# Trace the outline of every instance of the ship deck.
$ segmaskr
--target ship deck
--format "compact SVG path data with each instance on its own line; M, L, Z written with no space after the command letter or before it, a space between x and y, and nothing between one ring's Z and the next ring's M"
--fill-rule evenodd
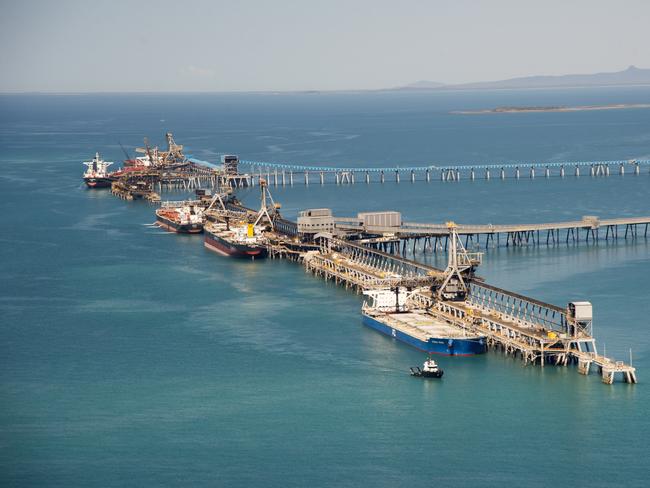
M399 331L421 340L426 341L431 338L477 339L479 336L469 333L461 327L455 326L424 312L416 311L411 311L413 312L368 314L372 318Z
M249 237L236 230L238 228L227 228L226 224L218 223L211 223L205 227L205 231L211 234L215 237L222 239L231 244L254 247L259 246L263 247L266 243L266 239L261 236L258 229L256 236Z

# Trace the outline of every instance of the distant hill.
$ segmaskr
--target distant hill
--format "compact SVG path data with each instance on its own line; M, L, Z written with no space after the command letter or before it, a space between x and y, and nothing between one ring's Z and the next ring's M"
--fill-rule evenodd
M422 89L435 89L447 86L446 84L432 81L423 80L407 85L407 86L396 88L399 89L415 89L413 90Z
M573 87L622 85L637 85L650 84L650 69L641 69L631 65L625 70L617 72L609 72L590 74L574 74L554 76L534 76L514 78L496 81L478 82L458 84L444 84L436 82L420 81L397 89L401 90L420 90L427 89L431 90L450 89L501 89L534 88Z

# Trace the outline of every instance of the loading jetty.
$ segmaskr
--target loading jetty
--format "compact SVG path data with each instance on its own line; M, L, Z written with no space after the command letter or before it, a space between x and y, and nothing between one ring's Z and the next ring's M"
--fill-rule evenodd
M646 238L650 217L606 219L590 216L574 221L537 224L469 225L403 222L399 211L363 212L354 217L335 217L329 209L312 209L301 211L296 221L284 218L269 192L270 181L278 184L277 174L241 173L237 156L223 156L221 168L207 167L200 161L186 158L168 133L168 150L160 151L145 144L146 164L117 175L111 191L126 199L145 198L155 201L155 191L180 185L182 189L199 188L204 185L215 189L214 195L205 192L201 200L206 246L227 256L253 258L288 259L302 264L307 272L358 292L387 291L406 292L409 310L420 311L461 334L484 338L488 348L521 359L524 364L542 367L576 365L579 373L599 372L603 383L611 384L617 380L632 384L637 382L636 370L632 364L606 357L598 352L592 328L593 312L590 301L572 301L561 307L488 284L476 273L484 254L478 250L481 237L486 248L496 245L517 246L605 240ZM237 188L259 186L261 190L261 207L257 210L243 206L233 195ZM423 252L447 252L447 267L441 270L416 260L417 250ZM338 169L334 173L337 183L354 183L354 172ZM608 176L610 163L600 165L591 162L592 176ZM641 166L650 161L622 162L633 166L633 174L639 175ZM320 182L324 184L326 169L321 168ZM305 173L305 184L309 184L309 168ZM286 173L282 172L280 182L285 183ZM411 248L413 260L405 257ZM427 167L427 181L432 168ZM290 170L289 185L294 179Z
M478 163L445 165L435 164L421 166L399 165L388 167L339 167L242 160L236 155L222 155L219 165L183 154L183 146L175 143L172 133L166 133L167 148L163 150L150 146L146 137L144 146L135 150L145 155L133 159L127 154L127 167L109 174L111 180L120 182L113 193L122 198L131 199L129 187L149 185L149 192L178 189L215 188L221 187L242 188L259 185L263 181L270 187L319 184L353 185L357 183L371 183L431 181L466 181L500 179L562 178L588 176L593 178L632 175L637 176L650 174L650 159L611 160L607 161L523 162L495 164Z
M650 216L601 219L596 216L583 216L581 220L558 222L523 224L457 224L456 233L465 238L465 246L481 246L486 249L500 245L516 247L542 245L556 245L564 243L594 243L624 239L647 238ZM364 213L360 213L356 218L339 218L332 216L333 226L343 231L356 234L368 244L390 249L394 252L405 254L410 246L413 254L419 251L423 253L448 250L449 233L445 224L402 222L400 212L392 212L391 220L380 222L367 219Z
M283 223L267 234L270 257L291 259L302 263L306 271L360 293L369 290L403 289L411 292L409 298L411 310L425 310L459 331L486 336L488 348L522 359L525 365L549 366L577 365L577 372L587 375L592 371L600 372L603 383L610 384L617 380L633 384L637 382L636 369L630 364L612 359L598 353L595 339L592 334L593 309L589 302L568 302L566 307L561 307L491 285L474 273L482 261L482 253L466 251L459 234L459 226L450 222L446 224L448 263L446 269L439 269L372 246L359 237L358 229L352 234L345 235L338 232L328 216L332 214L326 208L302 211L297 223L278 218ZM366 214L377 220L394 220L393 212ZM254 211L238 204L229 204L230 211L245 213Z
M133 158L126 154L127 158L124 162L124 167L105 176L110 183L111 193L120 198L127 200L145 199L154 202L160 202L160 193L166 190L193 190L207 188L243 188L251 185L251 176L239 171L239 157L225 154L222 158L222 165L217 165L186 156L183 152L183 146L175 142L172 133L165 133L167 146L165 150L150 146L147 138L144 139L145 145L135 149L144 156Z
M262 179L272 186L292 186L299 184L329 184L346 185L395 182L435 181L456 182L463 180L520 179L584 177L601 177L650 174L650 159L633 159L628 160L603 161L525 162L494 164L474 163L470 164L460 163L451 165L435 164L421 166L405 165L397 165L390 167L345 167L323 166L243 160L239 163L248 170L250 184L254 185Z

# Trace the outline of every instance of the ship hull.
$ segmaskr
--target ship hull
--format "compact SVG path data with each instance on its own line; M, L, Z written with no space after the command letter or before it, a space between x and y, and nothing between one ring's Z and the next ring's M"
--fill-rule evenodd
M259 259L266 258L268 254L267 248L262 247L251 246L229 242L209 232L205 233L204 243L205 247L210 250L222 255L232 257L243 259Z
M197 234L203 232L203 225L199 223L191 224L181 224L169 219L157 215L156 223L159 227L171 232L193 234Z
M471 356L487 352L485 338L480 337L472 338L430 338L426 341L421 340L406 333L381 322L374 317L363 314L363 324L388 336L392 337L420 350L430 354L436 354L450 356Z
M108 188L112 185L113 179L109 177L96 177L91 178L84 178L84 181L88 188Z

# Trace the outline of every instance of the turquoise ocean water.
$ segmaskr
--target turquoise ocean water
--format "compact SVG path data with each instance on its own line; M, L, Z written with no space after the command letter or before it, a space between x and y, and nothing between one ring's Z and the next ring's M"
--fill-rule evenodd
M639 109L564 113L456 115L449 111L511 105L576 105L650 102L650 88L427 93L119 95L0 95L0 208L4 222L0 236L0 480L3 486L536 486L647 486L650 428L650 241L644 238L591 245L488 250L480 274L494 284L563 306L570 300L591 300L595 308L594 334L610 356L627 361L631 347L640 384L603 386L598 375L580 376L574 368L530 367L494 352L476 358L439 358L446 373L443 382L419 381L408 376L408 367L421 363L423 354L361 326L361 297L306 274L299 265L282 261L240 262L205 252L201 237L171 235L151 227L154 207L139 202L123 202L100 190L88 191L81 185L82 164L98 150L109 160L123 160L120 142L130 151L146 136L159 145L169 129L195 158L216 161L221 153L238 153L243 159L367 166L546 160L599 160L650 157L650 111ZM330 207L343 216L366 210L395 209L412 221L499 223L642 215L650 215L650 176L646 167L641 176L626 176L416 183L272 188L287 217L309 207ZM256 206L257 189L239 195L245 202Z

